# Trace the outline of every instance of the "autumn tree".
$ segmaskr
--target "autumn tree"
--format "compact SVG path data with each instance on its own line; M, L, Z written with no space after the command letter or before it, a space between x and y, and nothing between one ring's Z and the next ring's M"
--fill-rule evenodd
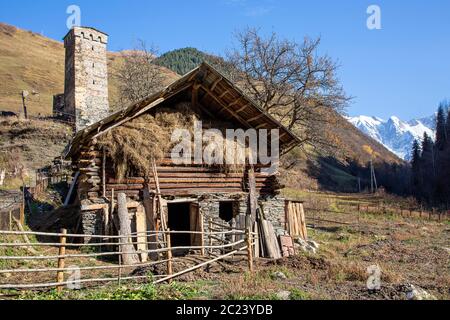
M157 92L163 88L163 76L159 67L152 62L157 57L157 49L153 46L147 46L145 42L140 40L134 50L122 52L120 65L113 73L114 80L118 82L118 100L114 102L113 109L120 109L126 107L130 104L143 99L153 93Z
M247 29L236 34L236 46L227 54L227 60L237 71L232 75L233 79L243 88L244 92L248 95L266 111L273 115L289 128L295 131L302 141L302 145L308 144L316 147L327 143L330 139L325 139L322 134L325 124L331 122L330 112L337 112L342 111L349 101L336 75L338 65L328 56L319 54L320 38L316 39L305 38L301 43L280 38L277 34L273 33L267 37L262 36L257 29Z

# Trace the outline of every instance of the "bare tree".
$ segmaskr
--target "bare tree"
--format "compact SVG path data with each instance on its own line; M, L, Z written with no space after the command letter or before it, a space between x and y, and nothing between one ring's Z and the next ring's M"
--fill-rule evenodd
M237 71L232 76L248 95L264 109L276 117L289 128L296 132L304 144L319 146L325 144L330 141L322 134L321 128L334 118L330 116L329 111L338 112L342 111L349 101L336 75L337 65L329 56L320 56L317 51L320 44L320 39L312 40L306 37L302 43L281 39L274 33L267 37L262 37L257 29L246 29L236 34L236 45L227 55L227 61L233 65Z
M141 100L150 95L162 89L164 79L159 67L152 63L157 56L158 51L153 45L148 47L144 41L140 40L134 50L122 52L121 56L122 60L120 65L113 73L114 80L118 81L118 99L115 101L113 109L123 108L134 102Z

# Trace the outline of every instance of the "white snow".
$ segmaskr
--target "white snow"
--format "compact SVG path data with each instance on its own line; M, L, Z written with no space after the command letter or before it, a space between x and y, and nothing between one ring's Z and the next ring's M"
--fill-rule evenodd
M418 119L414 119L408 122L402 121L399 117L395 116L390 117L388 120L384 120L378 117L363 116L351 117L346 117L347 120L364 133L382 144L388 149L400 157L406 160L410 159L412 145L414 140L418 140L421 141L425 131L430 137L434 138L435 134L434 130L431 126L434 122L434 115L428 118Z

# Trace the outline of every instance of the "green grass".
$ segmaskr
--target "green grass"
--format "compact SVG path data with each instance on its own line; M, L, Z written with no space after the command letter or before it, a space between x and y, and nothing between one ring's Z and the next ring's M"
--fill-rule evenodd
M145 284L134 288L131 286L122 286L112 285L103 287L99 289L68 290L58 293L55 289L45 292L25 292L20 295L19 299L24 300L188 300L193 299L206 294L199 289L196 283L188 284L176 282L170 284L161 285Z
M297 288L294 288L290 290L290 299L293 300L309 300L311 299L311 295L309 293L304 291Z

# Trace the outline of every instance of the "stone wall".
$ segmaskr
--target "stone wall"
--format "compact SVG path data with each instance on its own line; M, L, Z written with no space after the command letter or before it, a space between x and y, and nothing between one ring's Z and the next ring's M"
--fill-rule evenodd
M202 196L199 200L200 215L203 217L205 231L207 231L208 222L211 218L213 222L243 228L245 219L249 209L248 206L248 195L244 193L238 194L210 194ZM262 207L265 218L270 221L273 225L277 234L285 234L285 199L278 196L271 197L260 197L258 200L258 204ZM234 201L233 212L235 217L232 222L228 223L221 219L219 216L220 201Z
M198 199L190 199L199 203L199 212L203 222L205 232L209 232L209 220L222 225L227 225L238 228L245 228L245 219L248 212L248 195L245 193L227 194L219 193L203 194ZM285 227L285 199L278 196L272 197L261 197L257 202L262 206L265 218L273 224L275 231L277 235L286 234ZM95 211L82 212L82 223L83 233L88 235L97 234L103 234L103 214L101 210ZM229 222L222 220L219 215L220 211L220 202L229 202L233 202L233 211L234 219ZM91 239L88 238L84 240L89 243ZM133 215L130 212L130 217Z
M81 213L81 218L82 230L83 234L88 235L103 235L103 211L85 211ZM84 238L84 243L98 242L97 239L93 239L88 236Z
M74 27L64 38L64 42L66 50L65 73L65 95L64 112L74 116L76 131L82 130L86 127L107 117L109 113L108 90L107 57L106 55L108 36L103 33L91 28Z

